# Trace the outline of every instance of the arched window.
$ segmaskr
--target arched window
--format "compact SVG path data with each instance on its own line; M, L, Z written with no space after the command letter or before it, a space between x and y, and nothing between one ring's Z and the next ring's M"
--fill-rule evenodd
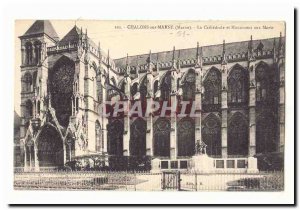
M75 87L74 91L77 92L78 91L77 87L78 89L78 85L76 81L75 83Z
M108 151L109 155L123 156L123 140L124 126L122 122L118 120L113 120L115 121L110 122L108 126L108 132L107 136L108 140Z
M268 79L268 66L265 64L261 64L257 66L255 71L256 89L256 101L261 102L259 101L264 101L266 100L269 87Z
M182 79L178 78L177 81L177 91L180 87L180 80Z
M153 91L154 95L155 95L158 90L158 81L157 79L154 83L154 93Z
M146 77L145 77L142 82L140 86L140 91L139 89L140 93L140 99L143 103L144 102L146 101L147 91L147 83L148 81Z
M215 104L220 104L221 102L221 74L218 69L214 68L213 68L211 69L210 69L204 82L204 99L203 103L206 104L210 105Z
M195 74L194 70L189 70L187 73L187 74L184 79L182 87L183 91L183 100L186 101L194 100L195 98Z
M195 154L195 150L194 152L195 146L195 129L194 120L188 117L187 117L180 120L177 125L178 145L178 156L191 156Z
M28 71L24 76L24 81L23 79L24 83L24 91L27 92L31 92L32 90L32 77L30 73Z
M131 88L131 97L133 98L137 92L138 90L138 83L134 83Z
M133 156L145 156L146 154L146 132L147 126L146 121L141 118L138 118L131 124L130 129L130 155Z
M172 85L171 87L172 82L171 73L169 72L167 72L165 76L162 80L160 87L161 91L161 99L164 101L169 101L171 89Z
M41 51L42 45L40 41L36 41L34 44L35 59L35 64L39 64L41 61Z
M35 91L37 80L37 72L36 70L33 74L33 88ZM37 92L38 94L38 91Z
M165 118L159 118L154 124L154 156L170 157L170 135L171 125L169 120Z
M99 77L97 77L97 99L99 103L102 103L103 92L101 91L103 91L101 82L101 78ZM78 92L78 87L77 90Z
M72 114L72 102L73 88L75 69L75 63L66 56L62 56L56 63L53 68L49 72L49 87L51 94L51 99L52 105L55 110L57 119L62 126L67 126L69 122L69 118Z
M202 137L204 142L207 146L206 150L208 155L211 155L216 156L221 155L221 124L219 119L213 114L209 114L205 119L202 124Z
M32 64L33 54L32 44L29 42L28 41L25 45L26 57L26 64L28 65Z
M24 117L29 118L31 118L33 115L33 105L31 101L32 100L27 100L25 105L26 109L26 112Z
M248 100L248 77L245 70L241 67L239 66L235 66L231 71L228 80L228 102L231 103L246 103Z
M76 97L76 110L78 113L79 109L79 99L80 98Z
M39 116L40 112L40 101L37 101L37 113Z
M99 122L98 119L95 123L95 147L97 148L95 148L97 152L100 152L101 151L103 147L102 140L102 136L101 127Z
M230 121L228 128L228 155L244 155L242 156L248 155L248 125L246 120L243 115L239 113L235 113Z
M262 153L275 152L277 143L276 139L276 134L277 128L276 123L276 119L272 113L270 112L264 112L257 118L256 125L256 153Z
M124 94L125 92L125 90L126 84L124 80L121 85L121 90Z

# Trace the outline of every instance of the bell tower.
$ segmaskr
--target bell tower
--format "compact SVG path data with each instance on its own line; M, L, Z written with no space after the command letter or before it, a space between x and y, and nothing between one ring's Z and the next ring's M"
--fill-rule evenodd
M48 73L47 48L55 45L59 39L50 21L44 20L36 20L31 26L25 33L25 34L19 37L21 41L21 64L20 68L21 72L21 115L20 136L21 140L20 145L25 147L25 151L27 149L31 150L34 145L32 144L31 139L33 138L27 138L25 143L25 138L28 132L27 133L28 128L33 136L35 126L38 126L43 115L44 107L44 99L47 93L47 81ZM23 161L25 165L31 166L31 160L27 161Z

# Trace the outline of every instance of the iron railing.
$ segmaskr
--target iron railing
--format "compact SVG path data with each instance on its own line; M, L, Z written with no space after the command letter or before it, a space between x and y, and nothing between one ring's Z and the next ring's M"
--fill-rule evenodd
M73 171L39 172L19 172L14 173L14 188L17 190L100 190L120 190L143 191L179 190L186 191L280 191L284 190L284 171L261 172L253 174L243 173L202 173L187 171L179 171L152 173L148 171L126 171L122 172L118 171Z

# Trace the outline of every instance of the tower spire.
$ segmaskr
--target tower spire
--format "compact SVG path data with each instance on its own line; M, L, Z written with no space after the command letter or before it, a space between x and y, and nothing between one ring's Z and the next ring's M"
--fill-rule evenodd
M202 47L200 47L199 42L197 42L196 57L196 65L197 67L201 67L202 65Z
M108 50L107 57L107 61L108 75L108 84L110 84L110 61L109 48Z
M222 65L227 64L226 55L225 41L224 39L223 41L223 46L222 59Z
M129 61L128 54L127 52L126 59L126 63L125 76L126 77L130 75L130 70Z
M282 32L280 32L279 43L279 49L281 47L282 41Z
M196 55L196 59L198 59L199 55L199 42L197 42L197 46Z
M101 46L99 41L98 43L98 51L99 57L101 60Z
M136 73L139 77L139 57L137 54L136 59Z
M178 50L178 54L177 63L177 68L180 69L180 50Z
M175 60L175 46L173 46L172 59L173 63Z
M157 53L156 64L156 70L158 73L159 67L159 53Z
M282 32L280 32L279 43L278 49L278 53L279 57L283 57L284 55L284 45L282 39Z
M173 46L172 59L172 68L175 68L176 66L175 53L175 46Z
M251 51L252 51L253 47L253 38L251 34L250 39L250 40L248 44L248 50Z
M253 38L251 34L250 39L248 45L248 60L251 61L255 60L255 57L253 47Z
M152 54L151 53L151 49L149 52L148 61L149 65L151 62L151 58Z
M82 45L83 35L82 28L81 26L80 33L80 42Z
M276 38L274 38L273 41L273 59L276 60Z
M152 54L150 49L149 54L147 59L148 67L147 72L150 73L152 72L152 63L151 65L152 59Z

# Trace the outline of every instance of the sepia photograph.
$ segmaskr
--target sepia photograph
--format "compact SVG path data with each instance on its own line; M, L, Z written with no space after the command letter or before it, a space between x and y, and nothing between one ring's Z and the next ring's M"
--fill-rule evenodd
M99 20L77 19L64 20L50 19L17 19L15 23L14 135L13 188L17 191L154 191L167 192L171 191L210 192L281 192L285 190L285 127L286 99L285 95L286 53L286 25L284 21L227 21L139 20Z

